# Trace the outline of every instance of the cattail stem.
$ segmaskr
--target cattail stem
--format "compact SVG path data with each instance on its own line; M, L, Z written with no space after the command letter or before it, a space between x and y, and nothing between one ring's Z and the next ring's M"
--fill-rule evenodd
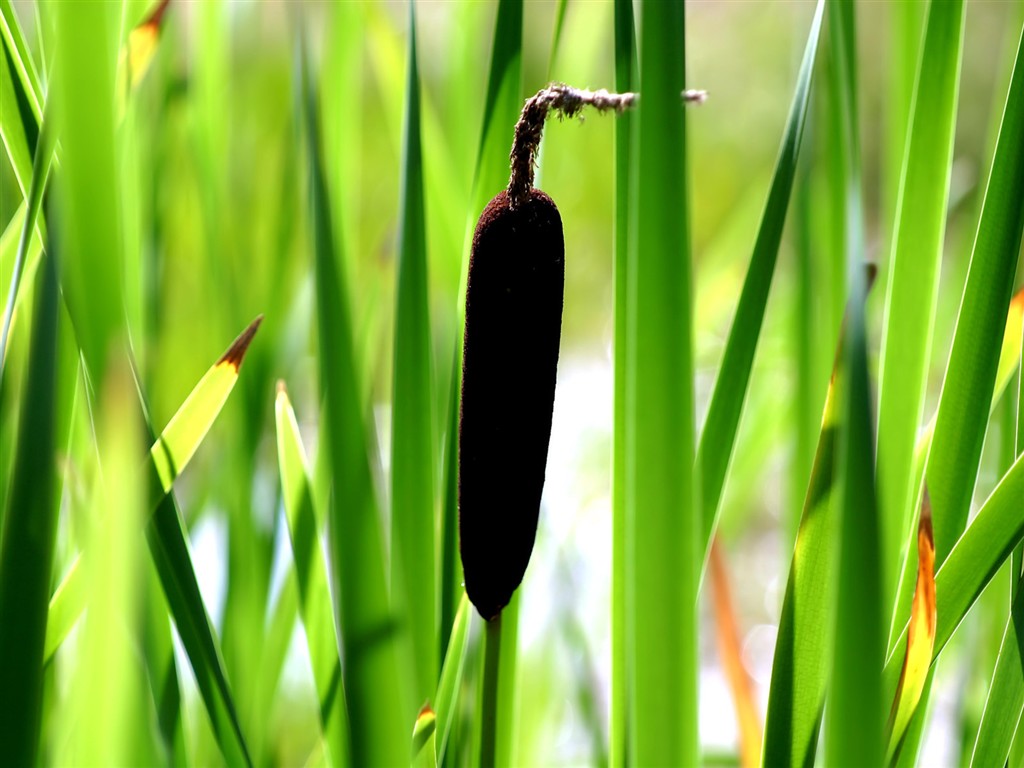
M481 714L480 768L492 768L496 765L497 743L497 724L499 717L499 675L501 644L501 613L485 623L484 654L484 670L482 691Z
M639 94L629 92L620 94L601 89L596 91L575 88L559 83L552 83L527 100L515 127L513 146L510 154L511 172L508 188L509 206L514 209L526 200L533 188L535 163L542 135L545 120L550 110L554 110L561 117L572 117L580 113L584 106L590 106L601 112L613 111L620 114L637 103ZM680 95L685 103L702 104L708 95L701 90L686 90Z

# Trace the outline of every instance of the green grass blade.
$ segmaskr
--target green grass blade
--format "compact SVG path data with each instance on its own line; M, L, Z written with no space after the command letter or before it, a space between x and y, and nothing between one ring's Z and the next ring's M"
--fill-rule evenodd
M821 430L796 541L778 630L766 718L764 742L764 765L808 766L814 762L829 673L829 650L832 646L831 628L835 622L839 521L833 497L837 439L843 424L839 404L844 398L840 390L846 379L842 371L845 355L841 338L834 373L826 398Z
M627 319L629 315L627 281L629 266L629 200L632 168L633 118L627 111L614 120L615 142L615 209L613 266L614 318L613 459L611 485L612 507L612 621L611 688L609 722L609 754L612 765L624 765L626 761L628 724L627 641L626 632L629 610L626 604L626 521L627 509L626 486L626 454L628 359L628 336ZM633 91L637 68L632 0L614 0L615 88L621 93Z
M700 474L702 507L703 551L706 560L717 519L722 491L742 412L775 268L799 158L824 7L823 0L818 3L808 37L783 139L747 273L712 394L706 420L701 432L696 459Z
M43 654L47 621L46 606L54 554L58 509L55 478L57 362L58 289L53 256L48 257L40 274L32 341L18 441L15 466L4 519L0 569L0 663L0 688L6 692L0 705L0 747L5 764L31 765L37 762L43 699Z
M90 378L98 396L102 397L102 377L106 372L108 355L122 351L125 340L124 263L120 200L121 186L115 142L114 92L117 22L114 5L63 3L56 6L57 43L52 97L58 108L62 165L55 190L60 192L64 258L60 259L61 287Z
M945 562L936 575L937 617L936 637L933 652L933 663L981 593L995 575L1016 544L1024 538L1024 506L1019 502L1024 496L1024 458L1018 457L1012 468L1008 471L950 552ZM884 675L886 696L890 699L895 690L902 662L902 649L905 645L906 632L905 628L894 647L900 651L891 653L886 661Z
M185 527L173 493L163 497L146 529L147 541L173 618L189 660L220 749L229 765L253 765L242 731L237 710L227 677L217 636L204 605L196 577Z
M632 511L632 531L627 531L630 581L627 596L631 625L626 629L630 644L630 764L696 765L699 751L697 728L698 667L697 662L698 617L696 612L699 568L702 551L699 497L694 480L694 385L685 113L678 100L686 84L684 8L679 3L643 2L639 70L644 96L637 113L637 190L630 232L636 250L629 280L628 354L629 358L627 457L627 502Z
M438 668L438 631L434 483L432 356L428 294L423 168L421 144L419 75L417 62L415 6L409 2L410 23L399 230L394 347L391 458L392 547L392 583L403 598L411 631L415 671L414 697L418 702L427 698L436 687Z
M83 544L93 555L84 562L89 607L82 627L79 663L75 666L71 698L73 723L66 755L59 755L56 762L90 765L124 765L140 760L143 748L141 711L144 667L134 653L134 637L138 630L144 556L138 546L138 531L144 520L146 477L136 470L143 445L130 368L126 359L113 357L105 376L104 395L97 408L96 436L99 465L90 488L89 517L93 524L86 526Z
M914 105L903 168L887 290L880 362L878 464L884 605L887 615L895 594L901 550L913 506L915 491L912 485L915 440L922 416L944 232L959 80L964 20L963 1L933 2L929 7L926 33L918 71ZM941 510L934 515L939 564L946 550L940 532L945 524Z
M259 316L240 334L221 358L206 373L171 419L150 450L148 468L155 480L150 486L149 509L154 509L163 502L177 478L189 462L223 407L237 380L241 363L261 321ZM80 567L81 554L72 565L50 601L50 616L47 629L44 659L48 662L71 630L84 608L86 595L82 581L84 577Z
M299 596L299 609L305 629L320 709L320 724L324 736L325 760L330 764L349 764L349 741L344 692L341 686L337 638L334 625L326 569L317 533L320 527L314 508L307 461L290 401L282 381L279 385L275 404L278 458L284 501Z
M435 741L436 763L443 764L452 723L457 712L458 694L462 687L469 628L472 612L468 598L463 591L450 635L450 639L447 645L448 652L442 666L439 684L433 702L436 719Z
M146 563L146 594L142 605L145 614L142 642L143 656L148 669L151 691L156 709L158 726L168 764L188 766L188 759L183 728L183 705L174 650L168 607L155 569L151 563Z
M1024 626L1021 621L1024 609L1024 593L1019 588L1011 609L1011 615L1006 624L997 662L989 688L988 695L976 738L971 759L971 766L989 766L1006 764L1024 706L1024 681L1021 676L1022 662L1021 639L1024 635Z
M885 657L882 597L883 574L874 565L880 562L880 530L876 495L872 401L868 362L865 306L867 291L864 257L859 129L856 87L854 5L844 0L833 0L830 5L830 38L839 68L839 109L840 141L845 159L843 174L846 189L844 211L846 281L850 300L847 330L845 396L842 404L845 426L836 467L841 489L839 509L840 524L837 607L824 759L830 764L881 765L884 750L885 709L879 670Z
M24 36L10 0L1 0L0 5L0 100L0 138L3 142L15 176L24 196L28 199L33 163L42 115L39 81L31 58L28 54Z
M461 362L458 341L453 353L449 378L449 386L442 466L443 478L443 492L441 518L440 579L440 627L451 627L455 621L458 602L463 591L461 562L458 538L458 430L460 414L460 390ZM449 638L442 630L439 643L441 664L447 655Z
M5 366L9 335L17 303L21 279L31 254L31 248L37 237L37 224L39 225L38 234L39 239L45 239L40 213L49 175L51 162L56 139L54 121L50 113L43 124L40 140L36 143L31 180L26 201L26 211L13 264L0 333L0 377Z
M273 722L273 713L279 688L285 693L284 687L280 686L283 669L290 642L299 612L300 601L295 570L289 570L284 578L269 616L261 646L256 685L249 688L254 691L252 701L247 703L249 710L255 710L258 721L270 726ZM256 764L265 764L274 758L272 733L267 729L257 729L250 739L250 747Z
M925 476L935 515L936 561L941 564L966 524L979 467L999 361L1001 338L1010 301L1024 224L1021 202L1024 197L1024 36L1019 45L985 197L939 405Z
M325 432L322 441L332 472L332 493L329 514L330 547L336 621L340 627L345 664L343 672L345 693L349 707L352 759L355 765L393 765L408 762L407 726L416 714L403 689L406 681L400 678L397 636L399 632L387 588L382 534L370 464L370 438L366 431L360 378L357 368L345 271L339 268L321 152L318 103L304 58L300 80L303 117L307 134L316 286L316 316L319 336L321 389L325 407Z

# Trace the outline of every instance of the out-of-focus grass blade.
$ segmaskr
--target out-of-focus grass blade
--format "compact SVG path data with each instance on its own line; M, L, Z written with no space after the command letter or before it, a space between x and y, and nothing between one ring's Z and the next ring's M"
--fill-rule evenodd
M357 370L345 270L339 268L320 145L319 107L303 50L300 77L302 113L307 137L317 298L316 312L320 353L320 376L325 412L322 446L327 451L333 476L329 516L331 575L335 579L334 606L345 662L343 671L345 694L349 707L352 761L356 765L396 765L409 761L407 725L414 713L405 692L406 680L400 678L397 635L402 630L396 625L387 588L382 534L370 466L370 439L366 431L360 377Z
M819 0L808 37L788 119L767 200L748 269L698 445L696 462L701 480L703 540L703 556L707 557L718 513L721 495L743 408L777 258L799 158L815 60L825 3Z
M163 498L146 528L147 541L175 624L189 659L219 747L228 764L252 766L252 762L241 728L238 714L227 678L218 640L200 593L184 523L173 494L168 493Z
M440 572L440 628L452 626L455 621L458 608L459 595L463 593L461 560L459 550L458 531L458 432L460 413L460 392L461 362L459 353L462 342L456 341L450 369L446 425L442 462L443 486L441 517ZM442 664L448 652L449 638L443 630L439 638L439 658Z
M916 490L912 485L915 440L921 420L930 352L945 221L959 81L964 12L962 0L929 4L927 27L918 71L915 100L904 160L887 289L880 364L878 435L878 473L881 519L882 575L884 610L888 616L894 598L902 545ZM941 509L935 519L937 536L943 525ZM940 563L943 555L941 536L938 541Z
M121 185L115 148L114 75L112 63L116 60L117 10L113 4L58 3L56 7L57 43L52 88L48 95L58 106L62 166L54 192L60 192L63 252L67 254L59 263L61 288L91 380L98 396L102 397L102 377L106 372L108 355L120 352L125 341L124 265L120 201Z
M267 625L261 647L256 685L250 688L254 693L254 703L250 703L248 709L256 711L258 722L271 723L276 695L289 645L299 612L300 601L295 570L290 570L282 582ZM272 735L265 729L257 729L250 738L249 744L256 764L265 764L273 759L273 741L267 738Z
M219 413L235 385L244 355L263 318L258 316L237 338L221 358L203 377L168 423L163 432L150 449L149 459L154 481L150 486L149 508L153 509L162 503L176 479L192 457ZM50 618L47 626L45 660L49 660L71 630L84 608L85 593L83 588L79 554L50 601Z
M1024 613L1024 591L1018 588L1004 632L997 662L988 691L988 695L974 745L970 765L980 767L1006 764L1024 707L1024 681L1021 676L1022 662L1021 639L1024 635L1024 625L1020 622Z
M841 333L835 355L833 372L824 403L821 428L792 559L781 615L772 672L765 731L764 760L765 765L811 765L815 758L829 670L828 650L831 646L836 607L835 603L839 526L834 500L837 441L844 423L840 405L844 397L845 333ZM869 267L867 275L869 289L873 283L876 271Z
M96 437L99 466L90 487L89 520L85 528L83 545L92 555L83 562L88 604L81 635L81 657L73 673L70 738L57 756L56 763L90 765L124 765L140 759L141 714L143 666L134 651L133 640L139 620L143 568L147 565L137 536L145 513L146 476L138 471L138 457L143 447L139 413L135 405L133 383L128 361L121 357L110 357L110 369L104 373L104 395L97 408Z
M326 568L318 536L320 526L314 508L308 466L294 413L283 382L279 382L275 406L278 456L284 502L300 601L299 608L305 629L320 708L319 713L324 740L325 758L329 764L348 764L349 758L345 699L341 684L337 637L334 625Z
M612 507L612 619L611 688L609 722L609 757L612 765L625 765L627 757L628 705L626 625L629 610L626 604L626 524L627 507L626 488L626 453L628 361L628 292L630 188L633 163L633 117L627 110L614 121L615 141L615 210L613 251L614 333L613 348L614 362L613 427L613 459L611 483ZM618 93L632 92L638 68L632 4L630 0L614 0L615 87Z
M731 594L725 557L718 536L712 538L709 560L713 589L719 657L726 674L736 711L740 745L741 765L745 768L756 768L760 763L762 744L762 732L761 721L754 698L753 683L743 664L740 631Z
M160 0L144 21L131 30L127 41L120 54L118 65L118 86L117 91L119 98L123 98L142 81L152 62L156 52L162 25L170 0Z
M47 185L54 148L56 128L49 108L47 118L43 124L41 135L36 143L31 182L26 200L26 210L12 268L0 332L0 378L6 362L6 354L10 330L17 304L20 283L30 256L33 243L44 238L44 230L42 226L37 229L37 224L43 225L40 216L44 192Z
M32 765L37 762L43 699L43 651L47 625L46 605L53 561L57 521L55 434L58 345L58 287L53 256L46 257L40 273L29 363L27 371L14 471L5 514L0 561L0 677L0 688L7 693L0 699L0 750L4 762L13 765Z
M10 0L0 0L0 114L0 133L17 180L23 194L27 199L32 172L32 166L42 114L42 103L39 79L27 47L24 36Z
M937 413L935 430L924 476L935 512L936 563L941 564L965 526L978 471L999 362L1000 340L1011 297L1024 223L1024 68L1024 41L1022 37L1006 102L950 356Z
M415 5L409 2L410 23L400 206L394 345L391 458L392 550L392 585L399 595L410 627L415 667L415 700L423 701L436 687L438 666L438 599L435 556L437 527L434 494L434 455L431 327L429 310L423 172L420 130L420 92L417 58Z
M412 744L413 766L436 766L434 743L436 739L436 714L427 703L421 709L414 723Z
M876 493L872 396L868 365L865 307L869 279L863 267L864 248L856 62L856 43L853 0L836 0L830 4L830 38L840 70L836 120L840 130L836 139L842 148L845 195L842 209L848 307L843 399L841 403L844 425L835 473L842 491L839 497L838 587L824 760L830 764L879 765L884 753L884 702L879 669L885 657L882 598L883 576L877 565L880 561L880 528Z
M447 647L448 649L441 671L440 679L434 701L434 710L437 720L435 736L436 763L443 763L452 723L456 713L458 693L462 687L463 675L471 614L471 610L468 598L464 591L460 600Z
M906 727L921 697L931 662L936 627L935 564L935 548L932 524L932 509L927 488L923 496L918 533L918 561L917 582L908 629L908 637L903 664L887 727L888 733L887 762L891 762Z
M822 426L795 546L778 631L766 717L764 765L812 765L815 757L829 669L828 650L832 645L830 628L834 625L837 540L839 533L838 518L833 509L834 471L837 432L842 427L838 406L842 355L840 350L825 402Z
M156 710L158 725L168 764L185 766L189 765L183 728L183 710L168 607L155 569L151 563L146 563L146 594L143 602L145 617L142 645L144 659L149 671L150 685Z
M1016 544L1024 538L1024 506L1020 503L1024 495L1024 457L1019 457L1013 466L1005 475L951 551L936 575L937 615L936 634L932 656L933 663L981 593L997 572ZM893 652L886 661L884 675L886 695L892 695L895 691L901 666L898 654ZM895 645L897 649L904 644L907 632L906 627Z
M637 112L637 173L630 228L634 252L629 277L627 420L627 504L632 513L627 522L627 601L631 626L627 628L631 714L627 717L630 743L629 764L695 765L698 761L698 617L696 609L702 549L699 493L694 478L694 384L685 112L678 97L686 88L685 15L681 3L642 2L639 73L643 97Z

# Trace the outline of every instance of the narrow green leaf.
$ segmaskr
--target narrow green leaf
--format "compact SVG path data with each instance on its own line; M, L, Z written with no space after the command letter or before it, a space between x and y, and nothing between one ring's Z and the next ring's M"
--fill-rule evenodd
M457 711L458 695L463 685L463 676L470 623L472 612L468 598L463 591L447 645L448 651L442 667L440 679L433 702L437 720L435 741L436 761L439 765L443 763L453 720Z
M836 122L840 125L839 141L845 160L842 175L846 185L843 212L847 293L850 298L847 332L845 396L841 406L846 427L841 440L836 470L842 492L839 498L839 562L837 604L825 749L828 764L881 765L884 749L885 707L879 670L885 657L882 598L884 578L879 568L865 565L880 563L880 528L876 495L872 396L869 376L865 311L867 279L863 266L864 256L860 150L855 61L856 41L853 0L830 1L830 38L839 68L841 88Z
M936 636L933 653L933 663L981 593L995 575L1016 544L1024 538L1024 506L1019 502L1024 496L1024 457L1018 457L1012 468L1007 472L966 530L954 546L936 575L937 613ZM886 696L894 694L902 660L899 653L892 653L886 661L884 675ZM902 648L906 639L905 627L896 644L897 649Z
M237 338L216 364L209 369L168 423L163 432L150 449L148 470L154 479L150 486L150 510L164 502L175 480L185 468L209 430L235 385L241 363L262 318L258 317ZM85 596L79 555L54 593L50 603L50 616L47 628L44 660L48 662L71 630L84 608Z
M625 765L628 749L629 686L627 680L627 629L629 610L627 603L627 567L626 534L627 521L626 473L627 389L629 377L627 344L628 340L629 293L628 289L630 189L633 161L633 117L627 110L614 121L615 139L615 208L613 261L614 323L613 461L611 483L612 507L612 607L611 693L609 721L609 758L612 765ZM632 92L638 70L632 0L614 0L615 86L618 93Z
M1024 590L1018 589L1011 608L1011 614L1006 624L996 665L989 688L987 698L971 756L971 766L981 766L1005 765L1024 709L1024 681L1021 676L1023 652L1020 642L1024 636Z
M985 197L936 418L935 431L924 476L934 508L937 564L942 562L965 526L978 471L999 362L1001 341L1011 297L1024 224L1024 36L1019 45Z
M32 173L33 157L35 153L42 113L39 81L25 42L24 36L10 0L0 0L0 108L0 138L3 142L15 176L24 196L28 199Z
M146 528L146 535L150 551L179 635L188 657L220 749L228 764L252 766L252 762L241 728L237 710L226 673L218 639L200 593L184 523L173 494L168 493L163 498Z
M46 605L54 554L58 509L55 478L56 446L55 424L58 371L58 290L55 263L51 254L38 276L37 300L29 364L27 369L14 472L4 519L0 568L0 675L0 688L7 693L0 703L0 748L5 764L30 765L37 763L43 701L43 653L47 624Z
M778 630L766 718L764 746L764 765L813 766L816 752L830 665L828 651L832 646L832 629L834 625L839 525L833 499L837 436L843 424L838 404L844 397L838 390L846 383L841 368L845 356L842 339L825 403L822 425L793 554Z
M341 685L337 637L334 624L326 568L318 535L320 527L314 508L307 462L294 414L284 384L280 381L275 405L278 458L284 501L299 596L299 608L305 630L319 703L320 724L324 737L325 760L330 764L349 764L349 751L344 691Z
M109 370L104 372L104 393L96 408L97 466L89 489L88 518L92 524L85 525L83 546L92 554L83 564L89 608L82 626L79 659L72 672L70 738L60 746L56 763L91 765L124 765L140 759L141 735L137 720L143 700L143 666L134 653L134 637L140 624L139 618L144 554L138 544L138 531L148 510L145 503L147 477L138 472L138 457L143 448L139 412L135 405L132 376L127 359L112 356Z
M45 239L43 224L40 213L49 175L51 162L56 141L54 121L48 109L47 118L43 125L42 134L36 145L33 161L32 177L26 200L26 210L19 238L17 251L13 262L0 333L0 377L5 366L9 335L18 299L21 280L32 253L32 247L34 243Z
M825 1L820 0L811 24L789 115L757 237L711 398L706 420L700 435L696 460L701 479L703 551L706 560L717 519L722 491L744 404L778 254L799 158Z
M406 681L400 677L396 622L387 588L383 540L370 465L371 439L366 430L360 378L357 367L345 270L339 267L320 144L319 106L303 50L301 57L300 99L307 142L316 288L316 313L320 350L320 380L325 412L322 445L332 472L332 491L328 518L335 618L340 630L345 663L343 671L345 694L349 705L352 762L356 765L396 765L408 761L407 725L416 714L404 689Z
M107 372L107 355L120 352L126 339L123 273L124 268L118 164L115 150L114 69L117 52L117 15L112 4L59 3L56 7L57 42L52 94L58 109L62 167L55 190L60 192L63 249L67 257L61 259L61 288L91 380L98 396L102 396L102 376Z
M392 548L392 583L401 593L411 631L415 670L414 698L420 702L431 694L437 682L438 597L435 556L436 520L433 483L434 473L433 396L431 362L431 342L426 249L427 238L424 199L423 164L421 146L419 74L417 61L415 5L409 2L410 23L399 230L394 345L391 458Z
M461 562L458 539L458 431L460 412L461 357L459 353L460 342L456 342L452 356L447 403L447 412L442 464L443 480L443 491L441 517L440 582L440 627L450 627L455 622L460 596L463 592ZM442 630L439 645L440 649L439 658L443 662L447 655L449 638Z
M631 713L629 717L630 764L692 765L698 762L697 706L698 681L697 642L698 635L697 594L702 547L699 497L694 478L694 386L685 114L679 103L680 93L686 89L685 20L683 4L652 2L642 2L639 74L643 95L637 114L637 174L630 229L634 254L628 279L628 343L626 499L632 513L627 522L627 604L630 612L627 630Z
M963 0L930 3L926 32L918 70L914 105L903 168L887 290L880 363L878 435L878 473L881 519L882 575L884 610L889 615L896 589L901 550L916 491L912 486L915 440L921 421L933 330L940 261L942 250L957 101L964 20ZM942 511L936 505L935 528L939 564L948 548Z

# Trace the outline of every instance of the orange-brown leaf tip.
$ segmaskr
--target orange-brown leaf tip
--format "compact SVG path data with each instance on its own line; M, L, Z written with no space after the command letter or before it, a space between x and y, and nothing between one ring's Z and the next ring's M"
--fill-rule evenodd
M1014 296L1011 301L1011 307L1018 312L1024 312L1024 287L1022 287Z
M418 714L418 719L426 716L430 716L435 714L431 706L429 700L423 704Z
M236 339L218 362L218 365L223 364L230 365L235 368L236 372L240 369L243 359L250 344L263 319L262 313L254 319L250 324Z
M170 2L170 0L161 0L150 14L140 26L150 26L159 27L162 25L163 19Z
M278 396L287 396L287 389L285 381L283 379L279 379L276 383L276 392Z

